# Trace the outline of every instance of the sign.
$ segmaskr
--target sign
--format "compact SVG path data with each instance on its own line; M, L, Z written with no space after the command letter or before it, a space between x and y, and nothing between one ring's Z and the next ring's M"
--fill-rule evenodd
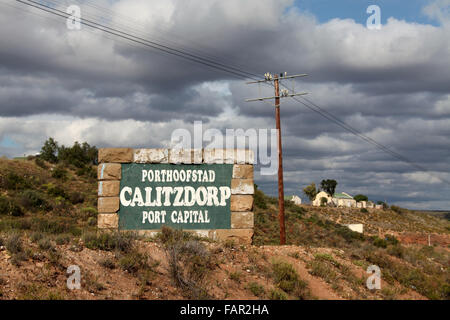
M231 229L231 221L230 203L231 195L231 183L233 172L233 164L200 164L196 165L152 164L127 163L122 165L119 198L120 202L119 213L119 230L159 230L163 225L179 229L192 230Z

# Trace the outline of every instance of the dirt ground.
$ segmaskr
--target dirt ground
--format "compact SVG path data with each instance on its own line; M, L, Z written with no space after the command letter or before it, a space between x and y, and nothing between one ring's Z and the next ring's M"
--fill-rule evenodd
M36 254L31 260L23 261L20 266L12 265L10 256L6 250L0 250L0 299L81 299L85 300L108 299L133 300L137 299L166 300L184 299L186 295L174 284L169 273L169 268L165 252L159 243L139 241L140 250L148 254L151 260L159 262L150 281L143 285L137 276L119 268L109 269L101 265L100 261L108 257L114 259L114 253L83 248L78 252L67 245L56 247L63 254L59 264L52 263ZM263 287L266 293L275 288L271 275L270 265L274 261L285 261L293 266L302 280L306 281L310 290L312 299L338 300L347 299L383 299L379 292L364 289L365 280L368 276L364 269L342 258L338 249L317 248L313 249L296 246L254 246L227 248L216 243L206 244L214 254L216 267L207 277L206 286L210 295L216 299L232 300L255 299L268 299L268 294L258 297L248 289L249 283L256 283ZM328 254L340 263L349 267L352 273L364 283L358 293L346 281L340 281L338 290L321 278L311 275L308 269L308 262L314 260L314 255L319 253ZM69 275L66 272L69 265L78 265L81 270L81 290L67 290L66 282ZM396 299L425 299L413 290L399 295Z

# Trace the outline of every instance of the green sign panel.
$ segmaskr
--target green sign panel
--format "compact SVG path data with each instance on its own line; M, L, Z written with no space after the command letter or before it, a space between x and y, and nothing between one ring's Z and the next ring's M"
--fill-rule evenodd
M233 165L227 164L176 165L168 164L142 164L132 163L122 165L122 176L120 187L119 230L154 230L159 229L164 225L179 229L193 230L212 229L231 229L230 199L231 195L231 184Z

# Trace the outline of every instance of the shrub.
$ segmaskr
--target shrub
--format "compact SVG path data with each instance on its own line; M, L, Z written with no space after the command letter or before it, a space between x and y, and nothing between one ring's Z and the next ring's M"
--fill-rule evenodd
M44 237L44 235L40 232L33 232L30 237L30 240L34 243L36 243Z
M361 208L360 212L363 213L368 213L368 210L365 208Z
M387 235L386 234L385 239L388 244L395 245L399 244L399 241L395 236L391 235Z
M255 296L260 297L264 295L265 291L263 286L255 282L251 282L250 284L249 282L248 288Z
M51 183L49 183L43 186L46 188L48 195L52 196L53 197L60 197L65 198L67 197L65 192L64 189L59 186L56 186Z
M66 234L59 234L55 239L56 244L59 245L65 245L70 243L71 239L70 235Z
M403 209L397 206L393 205L389 208L391 208L391 210L399 214L403 213Z
M84 195L82 193L78 192L71 192L69 196L69 200L72 204L76 205L75 204L83 203L85 199Z
M237 271L235 272L231 272L229 275L230 279L238 283L242 282L241 281L242 273Z
M336 272L330 267L331 266L322 260L317 260L309 263L308 262L308 267L312 269L308 272L312 275L319 277L323 279L327 282L330 283L335 282L337 278Z
M182 231L169 228L163 227L158 239L163 243L169 266L169 272L176 285L182 289L185 294L192 299L205 299L210 296L203 287L203 282L208 271L214 268L209 250L199 241L194 239L192 235Z
M287 300L288 298L286 294L286 293L281 290L277 289L272 289L270 292L269 296L270 300Z
M123 256L119 259L119 264L122 269L131 273L136 273L140 270L149 268L148 260L148 256L146 254L138 252L137 250L132 250L134 251L129 252Z
M19 216L23 216L24 214L22 208L13 201L13 200L6 197L0 195L0 215Z
M55 167L52 173L52 177L57 179L66 180L68 175L67 171L63 166L59 165Z
M11 255L11 264L12 264L18 267L19 266L20 266L22 261L26 261L28 258L27 254L24 252L22 251Z
M115 269L116 267L116 265L113 259L107 257L99 261L99 264L103 267L109 269Z
M26 190L21 194L20 198L20 202L23 207L29 210L45 209L49 208L46 201L39 192L32 190Z
M399 258L403 258L405 253L403 247L398 245L390 245L387 249L387 251L390 255L395 256Z
M30 187L30 183L23 177L16 174L12 172L9 172L2 180L2 184L5 189L12 190L22 190Z
M373 245L377 247L383 248L387 248L388 242L385 240L378 237L375 237L373 241Z
M9 236L5 244L7 250L12 254L17 254L22 252L23 251L22 240L20 234L16 233Z
M85 207L81 209L81 213L85 215L90 217L94 217L97 216L98 213L96 208L90 207Z
M163 226L160 233L157 236L158 240L160 240L165 246L169 245L191 240L193 236L190 234L181 230L178 230Z
M53 245L52 244L48 238L42 238L42 239L38 241L38 245L39 249L46 251L53 249Z
M309 297L309 292L307 283L300 279L297 273L292 265L285 262L277 261L272 263L273 274L275 283L277 284L279 288L288 293L293 294L302 299Z
M70 232L76 235L75 232L76 227L72 225L72 220L66 219L51 220L47 218L37 217L33 217L31 220L31 227L33 231L44 232L44 233L55 234L67 233Z
M95 232L84 234L82 238L85 246L90 249L95 249L107 251L117 250L121 252L130 252L133 248L134 244L135 236L129 233L124 234L118 233L102 233L98 234Z
M45 162L44 160L39 157L36 157L35 160L35 164L40 167L44 169L48 169L48 167Z
M88 226L96 226L97 224L97 218L95 217L89 217L87 221Z
M88 165L87 166L83 166L83 167L76 170L76 174L81 177L83 176L90 179L94 179L97 178L97 172L92 166Z
M254 201L254 205L259 208L263 209L267 209L268 208L267 205L264 193L261 191L257 189L255 190Z

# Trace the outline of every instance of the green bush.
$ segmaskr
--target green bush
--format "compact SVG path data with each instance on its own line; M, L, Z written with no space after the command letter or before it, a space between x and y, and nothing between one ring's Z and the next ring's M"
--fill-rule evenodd
M69 244L71 240L71 236L67 234L61 234L57 236L56 235L55 241L57 245L64 245Z
M67 179L68 173L66 169L61 165L59 165L55 167L52 173L52 177L58 179L63 180L63 181Z
M2 215L15 216L15 217L24 215L24 213L21 207L14 202L13 200L6 197L0 195L0 215Z
M132 251L126 254L119 259L119 266L125 271L127 271L131 273L136 273L140 270L147 269L150 267L148 263L148 257L146 254L138 252L137 250L132 250Z
M281 290L277 289L272 289L270 292L269 296L270 300L287 300L288 298L286 294L286 293Z
M33 243L37 243L39 240L43 239L44 235L43 233L39 232L34 232L30 235L30 239Z
M88 165L97 164L97 157L98 151L95 146L90 146L86 141L82 144L76 141L72 147L65 147L64 145L58 148L58 161L66 163L74 166L78 168L82 168Z
M44 169L48 169L48 167L45 162L44 160L39 157L36 157L35 160L35 164L40 167Z
M17 254L23 252L23 248L22 241L20 234L16 233L14 233L8 237L6 242L5 245L7 250L12 254Z
M254 205L259 208L263 209L267 209L268 207L267 208L266 198L263 192L257 189L255 190L254 199Z
M46 188L47 194L53 197L59 197L66 198L67 196L64 190L64 189L59 186L55 186L54 184L50 183L47 184L43 187Z
M387 248L388 244L389 243L385 240L378 237L375 237L373 241L373 245L377 247L383 248Z
M108 257L107 257L100 260L99 263L102 267L109 269L114 269L116 268L116 264L114 260Z
M97 218L95 217L89 217L87 221L88 226L96 226L97 224Z
M399 214L403 213L404 211L403 209L397 206L393 205L390 207L391 210Z
M81 213L89 217L93 217L97 216L98 212L96 208L90 207L83 207L85 208L81 208Z
M391 235L387 235L385 236L385 240L386 240L388 244L392 245L396 245L399 244L399 241L395 236Z
M30 183L23 177L16 174L12 172L10 172L4 177L1 180L3 188L10 190L21 190L26 189L30 187Z
M159 241L163 244L168 260L169 268L169 272L176 285L182 289L185 295L192 299L206 299L210 297L202 285L209 270L213 269L215 265L212 261L212 255L205 245L190 234L181 230L175 230L167 227L163 227L161 232L158 237Z
M363 213L368 213L368 210L365 208L361 208L360 212Z
M249 282L248 288L255 296L260 297L264 295L265 291L263 286L255 282L251 282L250 284Z
M95 232L84 234L82 238L85 246L90 249L99 250L110 251L117 250L123 252L129 252L133 249L134 245L135 236L129 233L124 234L120 233L102 233L98 234Z
M32 190L26 190L21 194L20 198L20 202L22 206L26 209L34 211L40 209L45 210L49 207L46 201L40 193L36 191Z
M296 271L292 265L288 263L280 261L276 261L272 263L274 281L278 286L281 289L285 292L293 294L302 299L309 297L309 293L308 286L306 282L300 279Z
M85 199L84 195L82 193L78 192L71 192L69 196L69 200L72 204L76 205L75 204L83 203Z
M54 248L51 242L48 238L42 238L42 239L38 241L38 245L39 249L46 251L47 251Z
M81 177L83 177L83 176L90 179L96 179L97 177L97 172L92 166L88 165L81 167L76 170L76 174Z

